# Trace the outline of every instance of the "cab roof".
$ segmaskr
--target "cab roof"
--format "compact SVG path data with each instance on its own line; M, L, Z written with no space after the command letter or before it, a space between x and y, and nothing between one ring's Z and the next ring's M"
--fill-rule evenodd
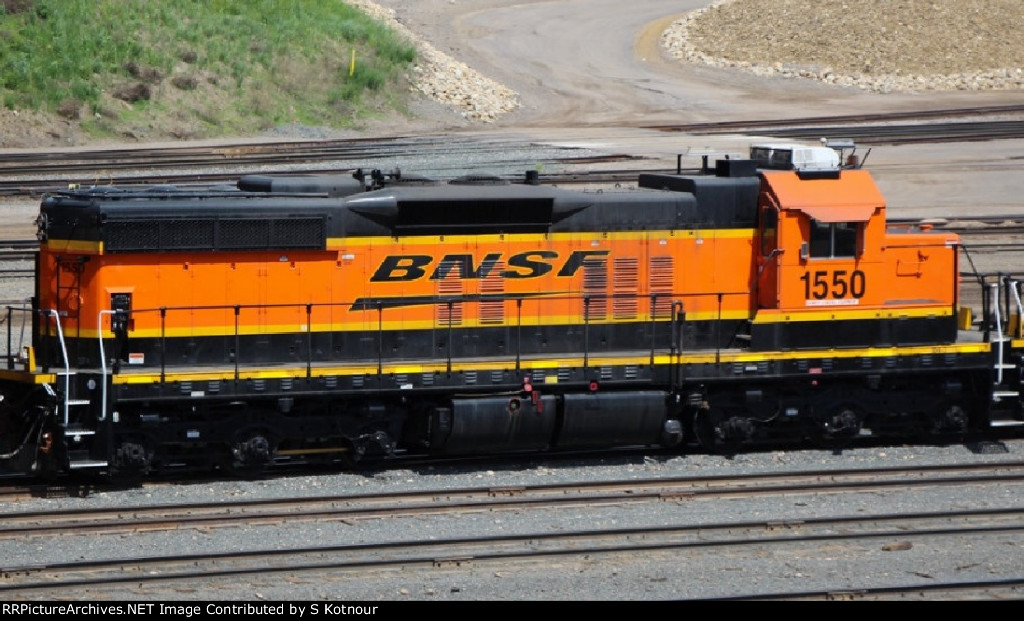
M837 176L809 179L801 176L795 171L763 171L762 176L768 191L782 210L798 210L821 222L865 222L877 211L884 213L885 199L867 170L843 170Z

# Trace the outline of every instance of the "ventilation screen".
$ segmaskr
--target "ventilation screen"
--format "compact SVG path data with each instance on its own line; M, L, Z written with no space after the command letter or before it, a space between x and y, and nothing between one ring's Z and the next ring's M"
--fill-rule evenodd
M251 219L244 218L230 219L180 219L109 221L104 225L104 247L106 252L161 252L179 250L199 251L238 250L323 249L326 245L325 221L322 217L305 218Z

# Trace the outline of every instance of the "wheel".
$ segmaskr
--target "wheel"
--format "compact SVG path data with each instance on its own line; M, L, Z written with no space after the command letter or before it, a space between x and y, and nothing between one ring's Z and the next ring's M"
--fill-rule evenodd
M120 439L114 451L111 466L111 477L118 480L140 478L150 473L153 469L154 451L149 448L149 444L143 437L130 437Z
M255 478L263 474L267 465L272 461L275 448L268 435L259 431L250 431L237 436L230 446L227 464L227 470L236 476L244 478Z
M752 429L748 419L731 418L721 423L716 423L713 419L709 408L702 408L695 414L692 427L694 436L702 447L710 453L728 455L733 455L739 452L742 444L742 439L747 438Z
M816 418L817 428L817 439L819 444L827 448L837 448L845 445L855 438L859 436L863 428L864 416L856 406L844 404L834 408L824 416Z
M967 431L970 417L964 405L958 401L947 401L935 408L930 415L931 427L931 433L938 435L962 434Z

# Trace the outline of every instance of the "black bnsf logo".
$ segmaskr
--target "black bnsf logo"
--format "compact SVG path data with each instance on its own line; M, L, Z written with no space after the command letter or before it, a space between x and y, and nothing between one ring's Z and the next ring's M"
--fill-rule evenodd
M446 255L439 260L429 255L391 255L384 259L371 278L371 282L389 282L412 281L426 277L432 280L441 280L456 272L461 279L482 279L491 276L503 258L502 253L489 253L476 265L473 255L465 254ZM530 250L509 256L498 275L503 278L513 279L534 278L549 274L558 266L557 277L571 277L590 259L608 256L609 250L574 250L563 260L557 251Z

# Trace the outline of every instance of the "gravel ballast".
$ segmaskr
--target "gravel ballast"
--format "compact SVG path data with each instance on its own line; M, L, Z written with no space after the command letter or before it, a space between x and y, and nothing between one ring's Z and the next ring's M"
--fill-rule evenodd
M967 534L909 544L896 535L859 545L853 552L831 550L826 542L795 556L778 554L769 547L756 554L709 555L693 549L666 556L641 554L632 560L592 558L524 567L463 566L403 576L401 572L361 578L346 573L334 575L274 574L240 579L218 578L196 584L134 585L103 592L105 598L163 600L329 601L630 600L690 599L811 590L842 590L1021 577L1021 540L1013 536L981 538ZM858 493L795 495L612 505L570 509L468 513L454 516L425 516L265 525L35 540L0 540L4 569L74 561L406 541L652 526L697 525L724 522L794 522L815 518L1016 507L1022 490L1021 483L973 488L917 487ZM525 458L518 464L460 470L447 467L379 470L360 473L298 475L255 481L228 480L175 486L155 486L69 498L35 499L6 508L13 512L211 502L425 490L519 486L625 479L644 481L666 478L889 467L1019 462L1024 454L1024 441L1012 440L987 453L965 445L877 447L839 451L769 451L728 456L700 455L654 458L618 458L565 461ZM88 590L65 592L67 599L90 598Z

